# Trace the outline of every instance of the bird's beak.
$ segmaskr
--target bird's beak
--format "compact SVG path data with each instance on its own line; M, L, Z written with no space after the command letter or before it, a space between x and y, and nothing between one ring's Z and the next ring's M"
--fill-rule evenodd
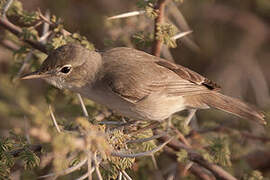
M29 79L40 79L45 78L51 76L51 74L47 73L42 73L38 71L34 71L36 72L32 72L21 76L20 79L24 80Z

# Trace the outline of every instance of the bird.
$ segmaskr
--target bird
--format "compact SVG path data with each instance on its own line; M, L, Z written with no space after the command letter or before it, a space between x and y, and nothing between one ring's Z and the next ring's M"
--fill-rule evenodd
M243 102L239 99L227 96L221 93L221 89L218 84L195 72L185 67L162 58L154 56L142 51L126 47L118 47L102 52L87 49L76 43L69 43L58 48L52 51L44 61L38 70L24 75L20 79L43 79L50 84L60 89L68 89L109 108L121 115L130 119L150 121L164 121L176 112L184 110L189 110L215 108L235 115L241 118L255 121L261 124L266 124L265 117L263 113L254 106Z

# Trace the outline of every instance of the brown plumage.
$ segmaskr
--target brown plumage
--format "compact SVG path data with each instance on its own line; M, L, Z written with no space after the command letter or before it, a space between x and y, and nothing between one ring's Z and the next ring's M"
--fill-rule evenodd
M237 99L222 95L219 91L221 87L212 81L189 69L182 66L134 49L121 47L112 49L101 54L94 51L89 51L78 45L74 44L70 44L59 48L48 57L44 62L39 71L25 76L24 79L37 78L39 77L60 88L68 89L80 93L84 96L117 111L121 114L125 116L137 119L162 121L174 113L186 109L202 109L212 107L231 113L243 118L258 121L256 122L265 123L263 114L253 106L244 103ZM66 68L64 72L62 68ZM66 74L67 69L69 70Z

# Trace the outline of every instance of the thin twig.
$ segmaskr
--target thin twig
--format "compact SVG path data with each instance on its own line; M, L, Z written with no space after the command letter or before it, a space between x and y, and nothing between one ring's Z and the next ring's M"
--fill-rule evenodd
M118 179L118 180L122 180L122 176L123 176L122 172L119 172Z
M161 124L158 122L154 122L144 127L133 132L130 132L130 136L131 135L137 134L141 132L149 129L153 129Z
M175 179L175 175L176 174L173 173L169 174L169 175L166 180L174 180Z
M82 98L80 94L78 92L77 95L78 98L82 109L85 117L89 117L89 115L86 108Z
M192 166L194 163L193 162L189 162L185 167L183 171L184 176L186 176L186 175L188 171Z
M92 180L92 173L94 173L90 170L92 170L92 154L89 150L87 157L87 161L88 173L88 180Z
M83 180L87 178L88 176L88 172L86 173L82 176L74 180ZM93 173L95 169L94 166L91 170L91 173Z
M52 31L48 31L48 32L42 35L39 39L40 42L45 43L47 39L52 33Z
M2 17L6 17L6 13L10 7L13 2L13 0L8 0L4 6L1 13L2 13Z
M82 176L74 180L83 180L87 178L89 174L88 172L86 173ZM92 166L90 173L93 173L95 169L95 165L93 168ZM98 159L97 162L97 164L100 164L101 160L102 159Z
M47 23L54 28L55 26L56 28L58 24L56 23L51 22L48 17L45 16L47 15L44 16L41 11L42 10L38 9L38 13L40 18L42 21ZM68 36L72 34L71 33L64 29L62 29L61 32L64 36Z
M47 38L51 33L49 31L50 24L45 22L43 23L42 36L39 40L41 43L45 44L47 40ZM47 10L45 14L45 17L49 19L50 19L50 12Z
M130 17L140 15L145 13L145 11L143 10L139 11L135 11L124 13L118 15L112 16L106 19L108 20L112 20L117 19Z
M190 109L192 110L188 110L190 111L188 116L185 121L185 124L188 125L189 125L190 122L195 114L197 110L198 109Z
M100 122L99 123L99 124L104 125L120 125L118 126L124 125L129 123L124 122L114 121L102 121Z
M158 15L155 19L155 23L154 34L155 37L154 42L152 49L152 54L159 57L161 52L162 42L161 40L157 39L157 37L156 37L159 30L158 31L158 26L163 23L164 19L164 15L165 5L167 0L158 0L156 5L155 9L158 10Z
M85 163L86 165L87 159L88 158L86 158L81 161L81 162L74 166L59 172L55 173L51 173L43 176L39 176L38 178L44 178L56 176L65 175L75 171L82 167Z
M52 119L55 126L58 132L61 133L61 131L59 127L53 112L50 104L49 106L49 111L51 118Z
M125 178L129 180L133 180L132 179L126 172L127 171L122 170L124 171L121 171Z
M100 172L99 168L99 164L97 160L97 150L94 154L94 158L96 173L97 175L99 180L103 180L103 179Z
M134 158L139 157L150 156L160 150L170 142L174 137L171 137L171 138L162 144L153 149L149 151L143 152L138 153L130 154L119 152L112 152L111 155L114 156L125 158Z
M155 158L154 154L152 154L151 157L153 164L155 169L158 170L159 169L157 163L156 159Z
M29 63L33 55L32 51L31 51L28 53L27 54L24 60L22 65L19 70L16 76L17 78L20 77L26 68L29 67Z
M180 139L182 143L184 143L186 146L191 148L191 145L190 144L183 134L176 128L174 128L174 130L177 134L179 139Z
M0 41L0 44L4 47L12 51L16 51L19 50L20 47L16 44L10 40L4 39Z
M157 139L163 136L168 135L168 133L164 132L163 134L155 135L148 138L146 138L131 140L127 141L127 143L140 143L147 142L152 140Z
M7 18L0 18L0 26L1 26L9 31L18 37L20 37L22 34L22 29L19 27L15 25L10 22L9 22ZM23 41L31 45L33 48L37 49L46 54L48 54L48 52L45 45L44 45L40 42L32 40L27 39L23 39Z

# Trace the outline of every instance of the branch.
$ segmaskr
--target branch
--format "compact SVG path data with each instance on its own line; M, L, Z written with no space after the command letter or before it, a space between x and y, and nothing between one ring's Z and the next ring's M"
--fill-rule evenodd
M161 40L158 40L156 34L157 36L158 30L158 25L163 23L164 19L164 12L166 1L167 0L158 0L157 4L156 5L155 9L158 10L158 15L155 19L154 35L155 37L153 46L152 50L152 54L159 57L161 52L162 42Z
M194 163L190 169L190 172L196 176L203 180L216 180L216 179L212 174L208 173L205 172L204 169L200 167L200 166L195 163Z
M84 159L79 163L76 165L62 171L54 173L47 174L47 175L40 176L38 177L39 179L42 178L46 178L55 176L59 176L68 174L77 170L83 166L85 163L86 165L87 159L86 157L85 159Z
M220 166L210 163L206 160L199 154L194 150L190 148L186 145L176 140L172 140L166 145L172 148L173 150L178 151L182 149L184 149L188 152L188 156L189 160L193 161L212 172L217 178L217 179L228 180L237 180L236 178L221 168ZM159 140L162 142L166 142L171 137L167 136L162 136ZM154 132L156 135L161 133L161 131L154 131Z
M16 44L9 40L5 39L4 39L0 41L0 44L4 47L12 51L16 51L19 50L20 47Z
M19 27L15 25L8 21L8 19L4 17L1 17L0 20L0 26L1 26L9 31L18 37L21 37L22 33L22 29ZM22 39L22 40L30 45L34 48L37 49L42 52L46 54L48 54L48 49L47 51L46 46L41 43L42 42L35 41L28 39Z

